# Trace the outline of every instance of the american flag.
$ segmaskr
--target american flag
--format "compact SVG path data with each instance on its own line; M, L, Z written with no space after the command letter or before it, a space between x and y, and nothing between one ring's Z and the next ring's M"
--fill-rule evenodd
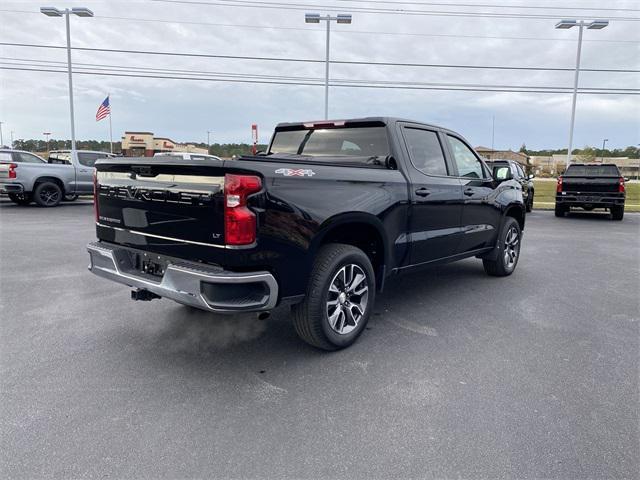
M102 102L97 111L96 116L96 121L99 121L111 114L110 113L109 96L107 96L103 102Z

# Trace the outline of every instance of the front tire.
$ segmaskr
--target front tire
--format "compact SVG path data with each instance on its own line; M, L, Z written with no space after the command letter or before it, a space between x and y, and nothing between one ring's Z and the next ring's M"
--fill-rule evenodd
M32 200L32 195L29 193L12 193L8 194L9 199L14 203L18 205L24 206L29 204Z
M618 221L622 220L624 216L624 206L614 206L610 208L612 216L612 219Z
M353 246L335 243L326 245L320 249L313 267L304 301L293 307L293 325L299 337L312 346L326 350L335 350L344 348L354 343L364 329L371 315L375 299L375 274L368 256L361 250Z
M34 200L37 205L41 207L54 207L59 204L63 197L62 189L56 183L45 181L46 182L39 183L34 190Z
M497 241L496 250L496 260L487 259L483 259L483 264L486 274L493 276L507 276L512 274L516 267L519 259L522 235L519 223L512 217L506 217Z
M526 206L525 205L526 212L531 212L533 208L534 198L534 193L532 192L530 192L528 200Z

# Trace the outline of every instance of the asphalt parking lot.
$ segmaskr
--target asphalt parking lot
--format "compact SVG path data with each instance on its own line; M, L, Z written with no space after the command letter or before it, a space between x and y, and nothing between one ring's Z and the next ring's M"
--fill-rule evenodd
M0 335L2 432L0 466L3 478L80 477L139 478L339 478L636 478L640 469L639 405L639 328L640 214L627 214L622 223L589 213L558 220L551 211L529 214L520 263L514 276L503 279L486 277L479 260L469 260L407 276L389 285L366 332L352 348L331 354L312 349L297 338L284 308L268 319L214 317L167 301L131 302L127 288L98 278L88 273L85 245L94 238L92 205L82 201L51 209L18 206L0 201L0 292L2 307Z

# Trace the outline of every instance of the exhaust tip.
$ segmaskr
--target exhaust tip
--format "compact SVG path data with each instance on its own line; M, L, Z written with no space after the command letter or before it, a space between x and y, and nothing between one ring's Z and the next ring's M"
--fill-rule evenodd
M270 312L259 312L257 315L257 319L260 320L267 320L270 316Z

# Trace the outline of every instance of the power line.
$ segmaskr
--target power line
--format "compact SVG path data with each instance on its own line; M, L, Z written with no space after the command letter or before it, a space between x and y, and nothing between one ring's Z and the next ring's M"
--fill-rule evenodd
M358 34L362 35L391 36L402 36L442 38L467 38L501 40L546 41L563 42L577 42L576 38L541 37L503 36L481 35L453 34L419 33L415 32L396 32L374 31L351 29L336 31L335 33L345 35ZM217 23L197 21L179 20L171 20L152 18L137 18L117 16L95 15L96 19L127 21L149 23L160 23L186 25L209 26L227 28L242 28L268 30L299 31L309 33L324 33L324 30L298 27L291 27L275 25L260 25ZM583 39L583 42L606 43L626 43L639 44L640 40L596 39ZM40 15L40 12L21 10L14 10L0 9L0 12Z
M531 14L517 14L486 12L476 12L433 10L390 9L369 7L355 7L349 6L348 11L366 14L378 14L424 16L467 17L530 19L557 19L557 15ZM241 8L255 8L302 11L312 9L335 12L345 10L345 7L333 5L303 4L295 3L265 2L257 0L219 0L215 1L187 0L149 0L153 2L192 5L236 7ZM614 17L608 16L608 20L623 21L640 21L639 17ZM593 16L572 15L573 18L587 20Z
M195 76L210 76L284 80L314 82L321 82L325 79L318 77L311 77L289 76L244 73L218 72L148 67L136 65L116 65L74 62L74 73L78 68L87 70L104 71L144 72L170 74L177 73L182 75ZM422 82L412 81L397 81L354 79L333 78L332 81L340 83L358 83L388 85L412 85L435 86L470 87L555 90L568 89L570 87L554 86L514 85L497 85L454 83ZM5 62L0 62L6 65L15 65L36 67L49 66L60 68L66 71L66 62L60 61L32 59L23 59L11 57L0 57ZM581 87L583 91L594 90L621 91L620 92L636 91L640 92L640 89L630 88L598 87Z
M72 47L73 50L81 51L115 53L120 53L180 57L211 58L239 60L266 61L324 64L324 60L303 58L279 57L242 56L176 52L167 52L143 50L111 49L84 47ZM554 67L537 67L515 66L485 65L439 64L364 61L339 60L331 60L330 63L338 65L353 65L407 67L418 67L466 69L502 70L525 71L544 71L573 72L574 68ZM33 48L58 49L67 49L63 46L5 42L0 42L0 45ZM621 73L640 73L640 70L630 69L605 69L581 68L582 72Z
M621 11L640 12L640 9L618 8L599 7L557 6L543 6L492 4L472 3L474 4L456 3L422 2L414 1L403 1L369 0L333 0L338 2L376 4L395 5L439 6L452 7L490 8L525 9L556 10L568 10L572 11L577 10L586 10L591 11L595 10L606 11Z
M499 88L477 87L459 87L412 85L354 84L340 83L332 80L329 86L348 88L363 88L409 90L428 90L478 92L513 93L533 93L566 94L571 92L570 88L559 90L539 90L528 88ZM253 79L193 77L162 75L134 74L119 72L103 72L74 70L74 74L85 75L120 77L199 81L221 82L255 84L309 86L323 86L322 82L278 81ZM66 69L36 68L21 66L10 66L0 65L0 70L10 70L66 74ZM581 94L608 95L640 95L640 90L618 91L604 90L586 90L582 89Z

